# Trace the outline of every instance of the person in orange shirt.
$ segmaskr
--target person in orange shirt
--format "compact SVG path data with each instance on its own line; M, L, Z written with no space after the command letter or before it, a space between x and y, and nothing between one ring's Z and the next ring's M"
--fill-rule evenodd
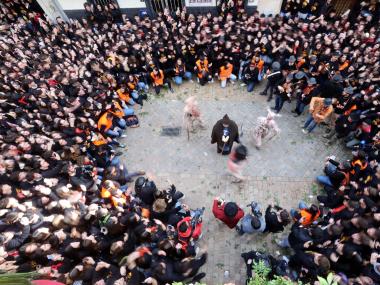
M221 87L224 88L226 87L227 81L229 78L233 84L236 79L237 79L237 76L233 74L232 73L233 69L233 65L227 61L220 67L219 76L220 81L221 79Z
M307 119L304 125L302 130L305 134L307 133L311 133L318 124L319 124L325 120L330 116L333 111L332 103L332 99L330 98L313 97L310 103L309 112L308 118Z
M152 73L151 71L150 76L152 80L154 89L157 95L160 93L161 89L164 85L167 85L172 93L174 93L174 90L172 89L171 82L166 78L165 78L163 70L159 69L158 67L154 67Z

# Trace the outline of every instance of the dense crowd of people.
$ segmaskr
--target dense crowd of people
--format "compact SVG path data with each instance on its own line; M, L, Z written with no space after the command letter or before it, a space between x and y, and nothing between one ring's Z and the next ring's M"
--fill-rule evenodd
M317 125L328 122L328 144L344 138L347 147L354 149L352 161L340 163L329 157L326 166L326 175L317 178L325 186L326 194L318 197L321 206L300 204L300 208L289 212L278 207L267 207L265 219L245 217L236 206L216 200L213 211L217 217L226 217L231 228L236 226L235 216L244 217L238 227L239 234L258 232L279 232L294 218L290 236L281 242L281 246L291 246L296 252L288 261L297 278L311 280L330 271L340 272L343 284L376 284L380 282L379 235L379 116L380 60L379 4L360 0L360 7L342 15L337 14L329 1L286 1L281 15L246 14L239 0L221 4L220 16L187 14L185 9L172 13L166 11L155 18L139 17L127 18L112 4L107 7L86 5L86 18L65 22L58 17L54 25L25 0L0 2L0 99L1 147L0 164L1 268L21 272L37 270L46 276L69 284L78 280L88 284L164 284L171 281L198 280L204 276L199 270L206 260L206 254L198 251L196 241L201 234L201 210L193 211L179 201L183 195L172 186L163 190L157 189L153 181L138 177L133 191L129 183L135 177L145 175L143 171L129 172L119 157L120 140L128 127L139 127L139 119L133 111L147 99L146 93L152 88L157 95L167 86L172 92L172 80L178 85L193 78L202 86L218 79L222 88L239 79L249 93L266 77L266 87L261 94L271 100L275 96L274 111L281 112L284 102L294 102L294 115L299 116L308 108L308 117L303 127L303 132L312 132Z

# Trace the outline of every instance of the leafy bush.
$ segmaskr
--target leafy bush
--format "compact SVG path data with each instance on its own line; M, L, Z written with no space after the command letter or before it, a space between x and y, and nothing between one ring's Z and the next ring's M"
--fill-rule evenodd
M326 279L322 278L323 277L318 277L318 282L319 280L320 285L338 285L338 282L334 281L334 277L332 273L329 273Z
M0 272L0 285L4 284L5 285L30 285L32 280L38 277L40 275L35 272L19 273L4 273Z
M268 276L271 270L265 265L263 261L258 261L260 262L255 262L252 267L254 273L253 277L249 280L248 285L296 285L294 284L302 285L302 283L300 282L296 283L292 281L280 276L276 276L271 280L269 280Z
M171 284L173 285L186 285L182 282L175 282L173 283ZM206 283L200 283L196 282L198 283L191 283L187 285L193 284L191 285L206 285Z

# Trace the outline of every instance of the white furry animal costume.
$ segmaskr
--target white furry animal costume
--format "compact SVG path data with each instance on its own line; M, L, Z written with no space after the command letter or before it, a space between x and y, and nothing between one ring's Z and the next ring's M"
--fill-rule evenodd
M189 124L191 130L195 129L194 128L194 123L197 121L201 128L203 128L203 122L201 118L201 115L197 100L196 100L195 96L191 96L185 100L184 115L184 122L185 124Z
M269 141L271 139L280 133L280 130L277 124L274 119L277 116L281 116L274 113L270 110L268 108L268 112L267 117L258 117L257 122L257 124L253 132L253 138L256 148L260 148L262 144L262 142L266 137Z

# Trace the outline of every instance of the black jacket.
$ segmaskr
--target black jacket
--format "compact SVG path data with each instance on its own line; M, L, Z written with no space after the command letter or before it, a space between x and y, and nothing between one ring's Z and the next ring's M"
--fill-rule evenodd
M272 207L270 206L268 206L267 210L266 208L265 217L266 225L265 232L270 232L274 233L283 231L284 229L284 225L279 221L278 220L276 212L272 211ZM276 207L276 209L281 209L278 207Z

